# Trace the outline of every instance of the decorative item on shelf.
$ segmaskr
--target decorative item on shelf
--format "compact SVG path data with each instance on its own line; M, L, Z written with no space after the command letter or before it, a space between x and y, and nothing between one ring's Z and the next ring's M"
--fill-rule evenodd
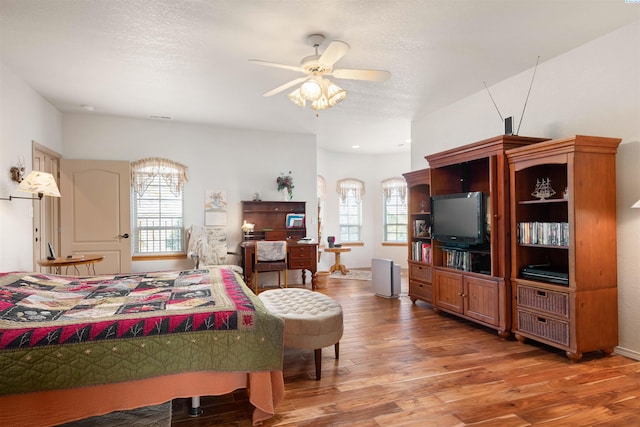
M419 237L430 237L430 228L427 223L426 220L422 220L418 219L419 220L415 220L414 227L414 236Z
M251 200L255 201L259 201L263 200L261 198L261 194L259 192L255 192L253 195L253 199Z
M550 184L550 178L543 179L541 180L537 180L536 185L534 191L531 195L541 200L544 200L556 194L556 193L552 188Z
M425 212L425 207L426 209L427 204L425 200L421 200L420 203L420 212L423 213Z
M284 201L288 201L292 199L293 195L292 191L294 187L292 175L290 170L287 175L282 174L276 179L277 185L277 190L283 192Z
M566 186L563 192L563 199L568 199L569 195L569 191L568 186Z

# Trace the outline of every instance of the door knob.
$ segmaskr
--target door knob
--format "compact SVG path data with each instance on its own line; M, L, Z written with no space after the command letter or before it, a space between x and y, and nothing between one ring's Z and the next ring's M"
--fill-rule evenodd
M121 235L116 236L119 238L123 238L127 239L129 238L129 234L127 233L125 233Z

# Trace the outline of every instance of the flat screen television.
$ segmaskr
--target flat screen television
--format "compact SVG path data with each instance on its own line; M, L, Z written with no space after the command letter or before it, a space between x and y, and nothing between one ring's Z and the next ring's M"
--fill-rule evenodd
M448 245L465 247L485 243L485 208L483 192L468 192L461 193L431 196L431 217L432 237L440 242Z

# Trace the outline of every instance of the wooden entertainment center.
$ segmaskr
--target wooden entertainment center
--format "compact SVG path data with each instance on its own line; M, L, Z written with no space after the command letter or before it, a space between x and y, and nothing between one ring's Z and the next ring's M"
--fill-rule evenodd
M565 350L570 360L579 360L583 352L600 350L607 354L617 345L617 304L615 244L615 153L620 139L577 136L559 140L503 135L427 156L429 168L404 174L408 188L409 229L408 234L409 295L413 302L419 299L431 304L434 310L447 312L496 330L500 337L505 338L514 332L518 340L533 339ZM430 197L482 191L485 198L486 238L484 244L456 246L416 232L416 224L432 221L433 215ZM566 243L529 244L519 239L521 228L535 222L546 223L568 230ZM537 280L522 277L524 267L550 263L569 274L568 286L550 282L545 278ZM557 193L548 200L535 200L536 181L549 178ZM430 256L415 255L419 246L430 249ZM602 235L610 236L604 244Z

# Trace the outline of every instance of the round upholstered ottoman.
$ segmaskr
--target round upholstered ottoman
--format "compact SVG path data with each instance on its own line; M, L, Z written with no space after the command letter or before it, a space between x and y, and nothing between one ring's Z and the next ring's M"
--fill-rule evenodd
M343 314L341 305L331 298L323 294L305 289L295 288L284 288L264 291L258 295L268 310L284 320L284 343L285 347L314 350L316 374L316 381L321 379L322 348L334 344L336 360L339 358L339 342L343 333Z

